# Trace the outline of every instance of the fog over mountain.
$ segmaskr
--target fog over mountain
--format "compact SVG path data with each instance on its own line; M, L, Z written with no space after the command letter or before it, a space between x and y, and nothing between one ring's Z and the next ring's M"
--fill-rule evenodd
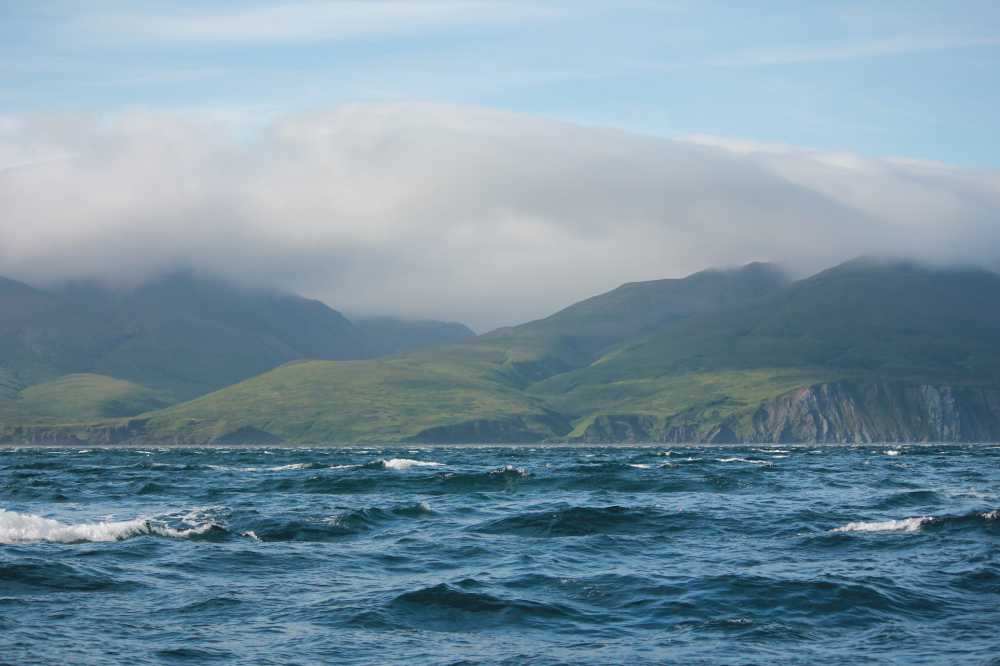
M705 137L672 140L562 123L476 107L407 104L349 106L281 119L260 130L241 132L222 123L140 111L90 119L0 117L0 274L38 285L85 276L127 286L179 268L296 291L352 312L457 319L482 330L546 315L567 303L629 281L684 275L707 266L774 260L800 275L860 254L907 256L934 263L1000 266L1000 173L911 160L831 153Z

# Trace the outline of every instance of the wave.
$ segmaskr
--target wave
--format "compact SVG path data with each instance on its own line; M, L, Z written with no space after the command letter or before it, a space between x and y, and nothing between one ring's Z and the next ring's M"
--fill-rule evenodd
M18 544L38 542L77 543L119 541L133 537L146 535L181 539L185 539L225 530L219 524L207 523L189 528L172 528L158 521L142 518L123 521L102 521L86 523L70 524L36 515L19 513L0 509L0 544Z
M990 524L1000 520L1000 509L984 512L976 512L962 515L926 516L910 517L901 519L881 521L867 521L851 522L830 531L839 533L862 532L874 533L897 532L913 533L918 532L926 528L935 527Z
M260 521L241 532L241 535L262 542L324 542L366 533L383 525L402 518L421 518L435 513L426 502L417 502L384 509L379 507L369 507L349 510L321 520L305 521L297 518L273 517Z
M716 461L724 463L737 462L749 463L764 466L773 466L774 462L763 460L751 459L739 457L729 457L725 458L717 458Z
M600 507L577 507L573 506L554 510L525 513L490 521L473 527L472 531L483 533L543 537L583 536L602 534L673 530L681 529L688 521L685 514L667 513L655 508L614 506Z
M0 563L0 584L5 594L15 594L21 591L33 592L39 590L77 592L110 591L125 591L143 587L141 583L131 580L125 580L111 576L107 572L79 563L66 563L55 561L29 560L25 561Z
M302 470L312 470L325 468L326 466L319 463L311 462L307 462L303 463L296 463L270 467L266 469L269 471L279 471Z
M875 506L882 509L888 509L909 506L922 506L932 505L940 501L941 497L937 492L929 489L916 489L897 492L882 499Z
M390 459L381 459L363 466L370 469L384 469L400 471L410 469L414 467L442 467L443 463L431 461L425 461L403 458L394 458Z
M483 627L483 622L506 624L535 619L550 621L567 621L584 619L583 615L569 606L518 598L505 598L482 592L462 588L479 586L474 580L464 580L455 585L440 584L403 593L391 601L390 608L396 612L403 611L412 621L421 625L429 624L439 629L470 630L475 631Z
M305 470L338 469L353 469L359 467L359 465L330 465L314 462L305 462L282 465L265 467L235 467L223 465L207 465L208 468L219 471L234 472L275 472Z

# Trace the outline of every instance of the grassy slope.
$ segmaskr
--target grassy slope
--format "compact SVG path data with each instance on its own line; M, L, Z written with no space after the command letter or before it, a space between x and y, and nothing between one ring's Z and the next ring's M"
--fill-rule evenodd
M489 334L470 341L377 361L293 363L182 405L149 414L154 434L204 441L250 426L299 442L395 441L414 437L423 430L481 420L527 419L534 438L566 437L566 420L573 419L577 436L598 414L634 414L672 417L693 424L744 415L765 400L799 387L846 377L896 378L942 382L1000 384L1000 357L993 348L1000 337L1000 275L973 271L935 271L898 264L886 265L852 262L782 289L760 266L736 273L705 272L686 279L629 285L570 307L546 319ZM565 417L560 425L553 411Z
M46 423L85 422L97 419L121 417L162 408L168 404L165 397L161 393L127 381L95 374L71 374L44 383L33 385L13 394L8 393L6 399L0 400L0 422L8 424L15 423Z
M1000 384L1000 358L994 347L1000 336L1000 275L977 271L933 271L902 264L883 265L860 261L849 263L800 282L762 302L688 320L650 336L621 345L591 365L533 384L527 391L562 412L578 418L576 433L586 426L596 413L629 413L665 416L712 404L720 406L706 415L713 419L738 414L794 388L844 378L884 378L934 382Z
M661 377L578 385L564 393L559 392L554 382L533 387L530 393L575 421L574 435L580 434L598 414L634 414L658 416L671 416L697 408L713 407L703 417L721 421L795 388L838 379L843 376L823 369L793 368L757 368L750 370L723 372L689 373Z
M118 339L107 351L90 359L89 369L168 391L183 401L267 371L283 363L302 358L342 359L363 357L362 338L346 318L319 302L290 295L241 287L214 280L180 274L161 279L124 293L86 285L66 288L64 297L101 316L111 324Z
M256 375L293 360L310 358L331 360L368 358L472 335L463 325L437 322L404 322L381 318L357 327L336 311L315 300L259 289L252 289L187 274L175 274L124 292L85 282L44 291L0 277L0 399L8 392L7 383L18 387L49 381L66 374L91 373L113 376L155 388L180 400L187 400Z
M502 419L516 415L531 420L545 420L547 415L541 402L482 377L484 368L478 363L434 365L427 360L390 359L352 362L312 361L286 365L237 385L154 414L150 425L161 435L181 435L211 439L241 427L251 426L289 440L309 442L336 441L392 441L412 437L429 427L477 419Z
M498 331L467 342L420 351L393 359L366 362L293 364L153 416L151 427L166 435L196 434L210 439L245 424L296 441L383 441L409 438L430 427L452 426L477 420L502 420L509 417L529 418L538 437L557 437L566 433L552 419L547 404L520 389L532 382L589 363L610 345L695 314L758 298L779 288L785 280L772 266L752 265L738 271L706 271L684 279L629 284L566 309L546 319Z
M868 373L912 379L993 380L1000 376L1000 357L994 348L1000 335L1000 276L989 272L969 271L936 272L905 265L868 265L851 263L797 283L764 302L687 321L649 337L623 345L580 373L560 378L560 383L602 382L618 378L654 377L672 374L767 367L824 368L837 372Z

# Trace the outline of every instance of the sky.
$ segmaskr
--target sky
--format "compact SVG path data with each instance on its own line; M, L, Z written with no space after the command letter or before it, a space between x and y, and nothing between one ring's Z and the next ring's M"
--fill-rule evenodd
M0 274L40 284L84 276L132 285L166 270L189 268L306 293L347 311L460 319L480 330L533 318L626 281L679 276L704 267L773 259L802 274L861 253L903 254L933 261L1000 266L1000 81L1000 4L993 2L589 2L460 2L456 0L336 2L104 2L0 2Z

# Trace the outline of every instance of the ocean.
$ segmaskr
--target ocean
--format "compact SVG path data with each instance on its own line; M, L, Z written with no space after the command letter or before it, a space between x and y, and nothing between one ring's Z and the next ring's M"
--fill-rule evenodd
M26 448L0 450L0 664L664 664L1000 664L1000 445L931 445L841 447L437 447L91 449Z

